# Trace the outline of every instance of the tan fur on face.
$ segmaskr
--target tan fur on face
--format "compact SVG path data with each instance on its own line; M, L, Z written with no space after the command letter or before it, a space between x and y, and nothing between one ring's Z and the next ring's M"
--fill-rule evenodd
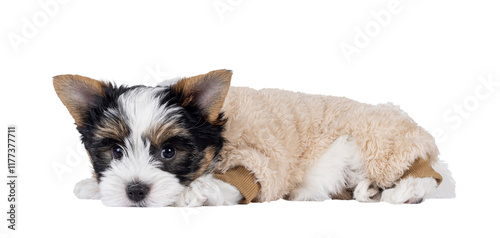
M419 126L404 112L392 104L369 105L357 102L346 98L305 94L273 89L255 90L248 88L231 87L227 95L223 110L227 118L223 135L227 141L220 153L221 162L216 165L216 171L222 173L231 168L242 166L253 172L261 187L258 201L270 201L279 199L288 193L302 181L308 168L316 162L340 135L349 135L353 137L361 151L364 175L382 188L391 187L413 163L419 157L434 163L438 157L438 150L431 135Z
M106 138L113 139L117 141L121 141L129 135L129 130L124 121L117 121L112 119L104 118L105 119L102 123L102 127L100 125L96 131L96 137L101 138Z
M158 148L162 146L162 144L170 138L174 137L175 136L180 136L187 135L187 130L181 127L177 127L177 120L172 120L165 124L159 124L150 128L147 136L151 142L152 145Z
M78 75L60 75L53 78L53 85L58 96L63 103L67 108L71 115L74 119L77 126L82 126L84 118L88 110L88 106L93 103L93 96L104 96L104 92L103 88L106 84L100 81Z
M194 178L198 178L199 177L206 171L207 171L212 163L213 159L215 155L215 149L213 146L209 146L204 150L204 154L205 154L204 158L201 162L200 160L200 168Z

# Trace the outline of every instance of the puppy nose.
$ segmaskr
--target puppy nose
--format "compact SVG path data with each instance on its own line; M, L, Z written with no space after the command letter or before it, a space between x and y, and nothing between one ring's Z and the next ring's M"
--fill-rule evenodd
M149 191L149 187L146 185L142 183L130 183L126 188L126 192L128 197L133 201L138 202L144 199L148 193Z

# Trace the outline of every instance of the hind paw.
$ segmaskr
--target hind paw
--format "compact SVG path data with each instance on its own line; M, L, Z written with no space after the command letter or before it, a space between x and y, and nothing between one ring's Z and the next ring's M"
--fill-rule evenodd
M376 202L380 201L380 188L377 186L371 181L367 179L363 179L365 180L360 181L356 187L353 194L354 198L355 199L360 202Z
M381 201L390 203L395 204L418 204L422 202L427 195L434 191L437 187L437 181L433 178L416 178L410 177L400 181L394 188L388 189L382 192Z

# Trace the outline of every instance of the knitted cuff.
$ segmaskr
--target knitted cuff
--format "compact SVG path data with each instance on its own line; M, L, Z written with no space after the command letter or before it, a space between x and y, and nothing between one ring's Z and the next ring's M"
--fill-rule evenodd
M260 189L260 184L255 181L256 180L253 174L248 170L241 166L238 166L227 171L223 174L217 174L219 173L214 174L214 177L220 180L230 184L234 186L239 190L243 197L239 204L248 204L258 196Z
M401 178L402 179L409 177L422 178L431 177L435 179L438 185L439 186L443 180L443 177L433 169L431 165L431 161L429 159L425 160L421 158L417 158L419 159L415 160L408 170L407 169Z

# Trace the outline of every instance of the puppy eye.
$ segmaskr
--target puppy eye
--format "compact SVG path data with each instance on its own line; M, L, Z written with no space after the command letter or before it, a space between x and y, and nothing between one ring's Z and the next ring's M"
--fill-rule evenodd
M176 155L176 151L175 148L174 148L170 146L167 146L163 148L161 152L161 156L163 159L167 159L167 160L171 159Z
M123 150L120 146L116 145L112 147L112 154L114 159L121 159L123 156Z

